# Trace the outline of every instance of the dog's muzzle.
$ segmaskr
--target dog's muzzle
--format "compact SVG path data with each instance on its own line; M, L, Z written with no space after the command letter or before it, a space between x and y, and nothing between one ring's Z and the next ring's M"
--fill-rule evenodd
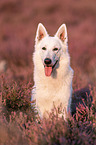
M52 63L52 62L50 58L45 58L44 62L45 66L44 64L45 72L46 77L47 76L51 76L51 74L57 63L59 61L57 60L53 66Z

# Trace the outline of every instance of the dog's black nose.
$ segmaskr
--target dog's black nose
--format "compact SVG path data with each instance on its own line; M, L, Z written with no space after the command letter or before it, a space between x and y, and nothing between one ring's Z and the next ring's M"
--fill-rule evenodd
M50 58L46 58L44 61L45 64L51 64L51 62L52 62Z

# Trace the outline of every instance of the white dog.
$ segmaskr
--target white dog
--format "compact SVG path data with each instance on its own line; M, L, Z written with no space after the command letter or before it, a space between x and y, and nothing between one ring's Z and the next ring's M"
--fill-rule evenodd
M71 106L72 90L72 85L73 71L71 67L70 66L70 57L68 51L68 44L67 29L65 24L62 24L58 30L54 37L49 36L44 26L40 23L39 24L37 30L35 42L35 50L33 55L34 69L34 86L32 92L32 96L31 100L36 100L36 106L41 117L46 116L46 112L51 112L54 103L55 107L59 107L59 106L61 103L63 107L67 112L70 111L71 111L70 104Z

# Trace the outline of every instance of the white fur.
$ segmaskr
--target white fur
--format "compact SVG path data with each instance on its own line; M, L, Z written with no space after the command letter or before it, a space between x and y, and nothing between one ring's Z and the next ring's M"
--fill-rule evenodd
M65 24L62 24L58 30L54 37L49 36L44 26L40 23L38 26L36 35L35 44L35 50L33 55L34 69L34 86L32 92L32 96L31 100L37 99L36 100L36 106L39 112L41 117L43 117L46 113L46 111L51 112L51 110L53 107L53 102L57 108L62 102L63 109L64 108L68 111L70 110L71 112L70 104L71 106L72 87L73 70L72 69L70 66L70 57L68 51L68 44L67 29ZM52 61L52 65L54 65L57 59L58 61L58 63L54 69L51 75L52 76L47 77L45 74L44 69L44 60L46 57L51 59ZM54 48L58 48L59 50L58 52L54 52L53 50ZM46 50L42 50L42 47L46 47L47 48Z

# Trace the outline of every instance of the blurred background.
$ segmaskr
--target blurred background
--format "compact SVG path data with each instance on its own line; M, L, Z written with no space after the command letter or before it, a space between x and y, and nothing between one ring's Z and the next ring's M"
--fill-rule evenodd
M53 36L59 27L62 23L66 23L68 31L69 45L69 49L71 60L71 65L75 72L74 77L73 88L77 89L76 88L78 83L82 87L88 86L88 84L94 84L96 81L96 0L67 0L40 0L0 0L0 75L5 74L5 76L11 80L19 81L23 81L25 80L33 82L32 76L33 72L33 68L32 55L34 48L34 42L37 26L39 22L43 23L48 30L49 34Z

